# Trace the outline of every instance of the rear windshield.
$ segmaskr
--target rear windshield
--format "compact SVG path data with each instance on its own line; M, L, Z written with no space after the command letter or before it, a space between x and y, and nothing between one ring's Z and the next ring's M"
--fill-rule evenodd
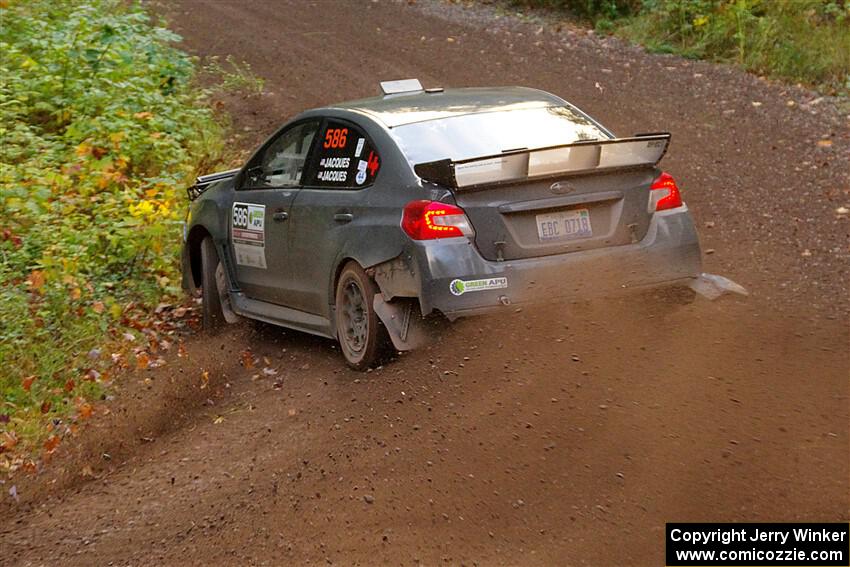
M507 150L523 149L534 149L596 139L609 139L609 135L585 115L572 108L562 106L552 107L476 113L431 120L398 126L390 130L409 161L412 165L449 158L454 161L502 153Z

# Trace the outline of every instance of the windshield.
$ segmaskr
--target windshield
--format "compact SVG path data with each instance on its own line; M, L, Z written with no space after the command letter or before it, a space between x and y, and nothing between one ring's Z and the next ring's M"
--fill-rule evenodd
M575 109L562 106L552 107L477 113L418 122L395 127L391 131L410 163L414 165L448 158L454 161L502 153L507 150L524 149L534 149L596 139L607 139L611 138L597 124Z

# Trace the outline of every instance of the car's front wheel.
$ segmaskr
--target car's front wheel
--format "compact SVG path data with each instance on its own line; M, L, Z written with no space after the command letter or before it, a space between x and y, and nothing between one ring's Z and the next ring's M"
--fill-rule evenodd
M375 312L373 305L373 299L378 290L374 282L357 263L351 261L342 269L336 288L336 318L337 336L343 354L350 367L359 370L365 370L375 365L386 351L389 345L389 339L386 329Z

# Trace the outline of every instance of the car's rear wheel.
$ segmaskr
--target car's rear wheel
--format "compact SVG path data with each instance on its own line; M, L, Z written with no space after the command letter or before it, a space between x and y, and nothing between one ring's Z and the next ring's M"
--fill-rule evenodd
M202 306L202 320L204 330L210 330L220 328L226 323L219 286L219 280L224 278L217 277L217 271L223 276L223 267L220 261L212 238L208 236L203 239L200 248L201 252L202 276L201 288Z
M359 370L364 370L375 365L385 353L389 344L387 332L373 308L373 299L378 290L374 282L356 262L349 262L343 269L338 280L336 291L336 318L337 336L343 354L350 367Z

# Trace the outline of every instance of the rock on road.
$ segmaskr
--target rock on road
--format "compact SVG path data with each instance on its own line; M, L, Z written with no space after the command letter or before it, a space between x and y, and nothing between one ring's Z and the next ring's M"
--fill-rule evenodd
M428 349L409 353L368 374L347 370L332 342L262 325L239 324L218 335L189 338L188 357L125 377L109 415L94 421L77 447L50 464L37 485L24 483L19 503L3 502L0 563L7 565L302 565L306 564L661 565L666 521L848 521L848 487L848 232L849 220L834 212L849 202L847 118L807 91L765 82L731 68L659 56L570 29L498 15L490 9L430 3L185 0L165 9L189 52L246 60L266 82L266 94L254 98L227 97L239 148L250 148L300 109L375 94L379 80L417 76L427 86L530 85L569 98L621 134L670 129L674 141L663 165L678 178L701 229L707 271L727 275L751 289L752 297L674 307L623 299L565 304L458 322ZM244 368L242 352L250 349L255 367ZM209 386L199 389L201 371L210 371Z

